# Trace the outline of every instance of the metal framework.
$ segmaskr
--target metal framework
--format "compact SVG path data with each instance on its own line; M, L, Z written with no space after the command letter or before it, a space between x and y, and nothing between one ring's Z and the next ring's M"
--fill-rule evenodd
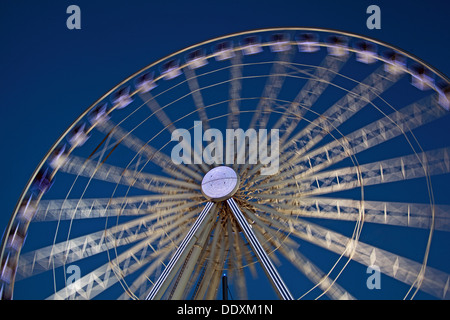
M370 297L370 292L354 286L348 279L364 267L376 266L398 286L398 298L449 298L449 262L445 255L430 256L431 247L448 254L448 249L442 246L450 237L450 204L440 191L447 186L450 175L450 140L441 133L448 129L450 92L448 78L416 57L386 43L346 32L314 28L271 28L238 33L209 40L178 51L145 67L118 84L88 108L57 140L32 175L21 196L5 231L1 246L0 295L2 299L23 298L28 293L23 289L36 278L47 282L39 298L58 299L87 299L111 297L122 299L216 299L226 272L226 287L238 298L320 299L353 299ZM170 150L176 142L194 159L202 158L207 139L197 141L174 141L173 134L181 130L190 133L198 132L194 121L201 121L203 135L210 129L279 130L279 166L276 174L264 175L262 170L274 164L261 161L250 163L250 158L261 149L257 144L247 141L232 151L245 153L245 163L174 163ZM205 197L201 183L210 171L225 165L232 168L238 184L231 193L215 199ZM81 277L70 282L66 266L75 264L83 270ZM375 51L360 45L368 42Z

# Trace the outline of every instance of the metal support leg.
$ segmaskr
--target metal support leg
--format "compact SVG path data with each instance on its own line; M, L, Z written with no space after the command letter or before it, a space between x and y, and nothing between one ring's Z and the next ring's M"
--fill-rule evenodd
M146 298L146 300L160 299L165 289L168 285L168 283L165 283L172 271L176 271L175 267L178 262L182 262L180 258L183 254L188 252L194 243L192 243L192 240L200 228L210 210L214 204L213 202L208 202L189 231L172 257L164 270L158 279L153 286L150 292Z
M258 258L265 271L277 292L280 297L285 300L294 300L290 292L285 284L265 251L260 243L257 239L253 231L236 203L233 198L229 198L227 202L251 246Z

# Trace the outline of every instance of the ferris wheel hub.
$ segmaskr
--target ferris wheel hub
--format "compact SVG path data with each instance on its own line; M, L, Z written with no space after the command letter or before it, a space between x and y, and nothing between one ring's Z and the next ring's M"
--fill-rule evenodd
M231 168L226 166L220 166L214 168L207 172L203 178L201 185L201 189L204 196L210 200L216 202L220 201L224 201L228 199L234 195L237 190L239 186L239 177L235 171Z

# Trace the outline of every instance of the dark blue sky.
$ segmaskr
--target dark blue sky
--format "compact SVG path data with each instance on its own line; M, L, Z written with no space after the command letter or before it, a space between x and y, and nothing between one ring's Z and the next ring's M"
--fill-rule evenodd
M0 1L0 108L1 192L0 229L4 229L23 188L40 160L58 137L89 105L124 78L152 62L175 51L198 42L222 35L255 28L290 26L307 26L337 29L369 36L397 46L415 55L450 76L448 57L450 38L448 27L450 3L446 1L362 1L240 0L218 1L147 1L141 0L119 1L96 1L76 0L70 1L42 0L38 1ZM366 26L366 7L375 3L381 7L381 30L369 30ZM67 30L66 25L66 7L76 3L81 9L81 30Z

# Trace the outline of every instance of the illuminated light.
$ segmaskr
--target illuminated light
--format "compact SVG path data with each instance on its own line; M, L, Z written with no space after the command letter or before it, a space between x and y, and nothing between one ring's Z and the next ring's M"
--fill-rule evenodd
M348 53L347 40L346 38L339 36L331 36L328 40L328 51L330 55L337 56L344 56Z
M230 59L235 56L235 54L233 48L232 42L228 41L218 43L213 50L215 54L215 58L217 61L221 61Z
M376 50L374 45L368 42L361 42L357 44L356 45L356 60L361 63L370 64L375 62L377 57Z
M262 49L259 38L255 36L251 36L244 38L242 42L242 50L244 54L245 55L251 55L256 54L262 52Z
M69 143L73 146L75 147L79 147L83 145L87 141L89 137L86 132L85 128L85 124L84 123L76 126L73 130L69 139Z
M161 73L163 76L165 80L170 80L175 78L182 74L181 73L179 66L179 62L174 60L170 60L163 65Z
M193 70L204 66L209 63L208 62L205 56L205 55L201 49L199 49L189 53L186 59L189 65L189 68Z
M270 43L270 47L272 52L279 52L286 51L290 49L289 38L289 36L285 34L278 33L271 36Z
M130 88L128 87L124 87L126 88L122 88L115 93L114 95L113 102L115 106L115 108L120 109L124 108L130 104L133 101L129 94Z
M136 82L136 87L140 92L145 93L146 93L158 86L154 80L154 73L152 72L147 72L137 77Z
M300 52L308 52L310 53L318 51L320 47L319 48L318 41L318 36L315 34L309 33L306 33L298 35L296 41Z
M392 74L399 74L405 72L406 60L404 56L396 52L388 52L386 55L387 60L388 60L384 67L385 71L386 71Z

